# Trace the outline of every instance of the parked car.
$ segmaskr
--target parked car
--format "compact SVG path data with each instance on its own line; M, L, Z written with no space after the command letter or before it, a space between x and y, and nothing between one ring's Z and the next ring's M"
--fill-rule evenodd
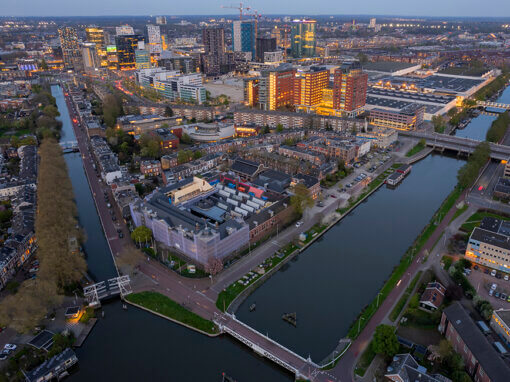
M3 350L0 354L0 361L5 360L6 360L9 354L9 352L4 352Z
M497 284L495 283L494 282L491 286L491 290L495 290L497 288Z
M337 197L334 195L332 194L330 195L331 197L336 199Z
M18 345L8 343L4 345L4 350L12 351L16 350L17 346Z
M492 270L490 274L491 274L491 276L495 277L496 275L496 270Z
M500 298L505 301L506 301L508 296L504 293L501 293Z
M116 221L117 219L115 215L112 215L112 221Z
M507 281L509 281L509 275L508 274L504 276L504 280Z
M495 292L494 295L494 297L499 298L500 297L500 293L499 292Z
M295 228L299 228L303 223L302 221L298 221L295 226L297 227Z
M478 265L474 265L473 269L475 270L479 270L479 266Z
M484 274L489 274L489 269L485 268L484 270Z
M118 238L123 238L124 236L124 235L121 231L118 236L120 237Z
M110 203L107 203L107 208L111 208L112 207Z
M490 290L489 291L489 296L493 296L494 292L494 290L492 289Z

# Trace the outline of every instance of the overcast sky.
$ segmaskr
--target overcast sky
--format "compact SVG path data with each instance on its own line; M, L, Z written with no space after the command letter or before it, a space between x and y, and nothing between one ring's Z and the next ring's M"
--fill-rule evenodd
M263 14L307 14L311 15L324 14L359 14L437 16L462 17L467 16L484 17L489 16L510 17L510 0L354 0L246 0L242 2L252 7ZM222 9L221 5L239 4L239 1L223 0L190 0L186 1L174 0L0 0L0 16L84 16L107 15L205 15L236 13L234 9Z

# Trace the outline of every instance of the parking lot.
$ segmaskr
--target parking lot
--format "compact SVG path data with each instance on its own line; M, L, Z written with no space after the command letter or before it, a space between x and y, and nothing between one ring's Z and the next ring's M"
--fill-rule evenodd
M479 267L477 270L473 269L470 275L466 276L480 296L490 302L495 309L505 308L506 309L510 309L510 303L508 299L510 295L510 281L504 279L504 274L501 272L497 273L502 276L499 278L491 276L491 269L483 267ZM489 294L491 289L492 284L496 284L496 288L493 290L492 295ZM497 292L498 297L495 296ZM505 299L501 298L505 296Z

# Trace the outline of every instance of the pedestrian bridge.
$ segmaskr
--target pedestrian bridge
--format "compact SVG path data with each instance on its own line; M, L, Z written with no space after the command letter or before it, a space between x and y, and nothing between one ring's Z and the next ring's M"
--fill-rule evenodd
M508 110L510 110L510 104L506 104L502 103L487 101L477 101L476 105L478 106L494 108Z
M432 147L437 150L446 150L455 151L460 154L468 155L472 154L475 149L480 143L480 141L471 139L435 133L414 131L400 131L399 134L410 137L420 139L425 139L427 146ZM507 146L493 143L489 143L491 151L490 156L492 159L499 160L508 160L510 157L510 146Z
M132 293L129 276L125 275L118 277L114 278L91 285L87 286L83 289L84 296L90 307L96 307L100 306L102 300L120 295L122 297Z
M79 150L78 142L75 140L73 141L64 141L59 143L61 147L63 152L66 153L74 152L78 152Z
M309 358L305 359L292 351L240 321L236 319L235 315L227 313L220 314L214 313L213 322L219 327L221 332L227 333L251 348L258 354L267 358L295 374L296 378L305 378L309 379L313 375L317 375L321 368Z

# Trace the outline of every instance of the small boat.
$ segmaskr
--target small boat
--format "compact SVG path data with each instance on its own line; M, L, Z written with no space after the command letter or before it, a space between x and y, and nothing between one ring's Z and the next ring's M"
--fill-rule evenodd
M254 303L249 307L249 311L251 312L255 310L256 308L256 303Z
M282 315L282 319L295 327L297 326L297 317L296 312L292 312L294 313L285 313Z
M235 379L234 379L226 374L224 371L222 374L222 382L236 382Z
M124 308L122 309L127 310L127 306L124 302L123 307Z

